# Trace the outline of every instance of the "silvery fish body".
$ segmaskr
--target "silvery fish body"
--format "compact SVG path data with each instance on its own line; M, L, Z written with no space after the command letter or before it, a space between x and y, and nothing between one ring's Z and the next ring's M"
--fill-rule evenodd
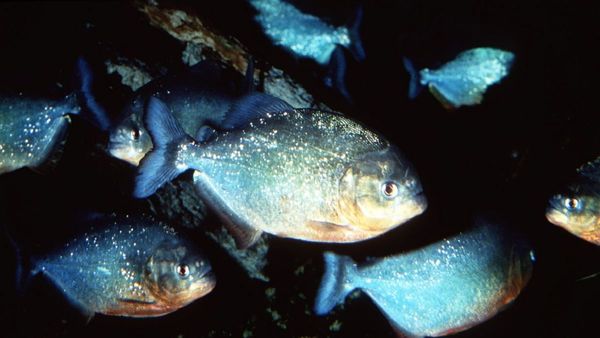
M493 316L516 298L529 279L532 269L533 253L527 245L504 232L501 228L486 224L482 224L468 231L416 250L370 261L358 266L351 258L330 253L325 254L325 271L315 305L315 312L320 315L327 313L351 291L358 287L370 297L397 331L410 337L441 336L464 330L483 322Z
M124 119L111 129L108 150L111 155L136 166L144 156L152 147L152 141L143 123L144 105L149 97L154 96L164 101L187 133L195 136L202 126L209 125L219 125L232 103L242 94L246 80L234 70L225 68L222 64L210 61L202 61L184 72L172 74L152 81L140 89L126 107L123 113Z
M577 178L567 186L561 193L554 196L550 199L546 214L546 218L552 223L561 227L575 235L596 245L600 245L600 158L581 166L577 171Z
M112 217L101 228L75 238L55 253L40 259L33 260L31 275L42 274L62 290L69 300L86 314L90 316L96 313L111 315L140 317L165 315L210 292L215 284L209 263L195 247L180 237L170 228L150 220L127 217L120 219Z
M46 161L64 140L69 122L68 114L78 114L81 110L74 95L70 95L61 100L53 100L41 98L33 98L22 94L13 96L0 96L0 174L16 170L25 167L38 167Z
M364 58L364 52L357 31L357 27L360 23L359 17L352 27L335 27L328 24L317 17L302 12L292 5L281 0L249 0L250 4L259 12L256 19L263 28L265 34L271 38L275 44L283 47L302 57L310 58L323 65L327 65L336 46L342 46L351 50L359 62Z
M474 48L461 53L453 60L434 70L425 68L416 74L409 60L404 60L405 66L411 75L411 87L409 95L411 98L417 95L418 85L427 86L432 94L447 108L457 108L464 105L476 105L482 102L484 94L488 87L501 81L508 73L515 57L513 53L493 48Z
M427 206L418 178L410 163L385 139L356 122L336 113L287 107L282 111L261 114L238 127L219 132L211 139L202 143L188 138L158 99L148 103L147 124L153 137L160 144L143 161L138 174L135 193L137 197L149 196L164 183L188 169L195 169L194 180L202 197L237 230L245 230L243 235L252 239L262 231L279 236L315 241L350 242L367 239L381 234L423 212ZM238 114L232 111L228 118ZM251 106L258 107L255 101Z

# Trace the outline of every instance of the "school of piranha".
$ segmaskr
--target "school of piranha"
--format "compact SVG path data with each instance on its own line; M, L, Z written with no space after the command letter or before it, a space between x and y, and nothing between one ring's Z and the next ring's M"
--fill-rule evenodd
M69 134L76 118L105 137L102 152L111 160L133 168L131 200L148 199L173 180L191 180L198 197L243 250L253 247L260 238L355 245L365 241L379 241L428 213L428 184L419 177L420 165L403 152L403 144L396 144L357 117L338 111L289 104L285 99L260 91L255 82L254 60L248 60L245 74L217 60L202 60L184 70L171 72L138 88L118 113L111 112L97 96L96 74L83 55L73 65L76 86L60 100L19 91L0 94L0 175L7 177L23 169L43 178L49 162L59 162ZM328 247L322 254L322 278L311 307L313 316L327 316L332 311L345 311L340 306L356 288L369 297L396 334L402 337L440 337L468 330L511 308L535 273L536 249L525 235L498 217L476 212L462 230L426 244L362 262ZM144 214L134 215L116 210L112 214L87 215L79 222L82 229L47 255L30 254L3 220L3 235L16 256L15 293L26 294L35 277L53 285L89 322L96 315L146 318L166 316L209 294L219 283L220 277L203 249L180 232L178 226ZM282 0L247 0L257 15L253 18L273 47L295 58L309 59L323 69L322 83L352 104L351 88L346 87L346 63L362 63L370 54L359 38L364 10L357 7L347 25L335 26ZM490 44L456 51L454 58L438 60L437 67L417 69L411 56L399 59L408 80L403 98L413 101L424 88L449 114L460 114L463 107L483 104L488 89L502 86L519 60L519 54ZM557 226L591 245L600 245L600 156L572 169L574 180L548 199L546 210L529 210L546 218L548 227Z

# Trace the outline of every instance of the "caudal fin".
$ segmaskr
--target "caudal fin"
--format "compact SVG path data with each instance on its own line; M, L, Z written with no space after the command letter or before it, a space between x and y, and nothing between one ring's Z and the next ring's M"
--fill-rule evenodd
M180 144L189 143L193 141L185 132L169 111L166 105L160 100L151 96L146 104L145 122L153 143L153 149L143 158L139 167L134 190L134 196L138 198L143 198L151 195L164 184L170 181L186 170L188 168L176 165L177 148Z
M79 84L78 96L83 103L84 109L84 113L86 112L90 115L89 120L103 131L107 131L111 126L111 122L104 108L96 99L92 93L93 73L87 61L82 56L77 59L76 71Z
M361 4L356 9L354 17L351 24L348 29L349 33L350 43L349 49L356 61L361 62L365 60L366 56L362 43L360 36L360 27L362 23L363 15L363 9Z
M344 298L355 288L350 281L357 272L355 263L350 257L340 256L330 252L325 252L324 257L325 271L315 300L314 311L317 315L324 315L330 312L337 304L343 302Z
M344 51L341 46L337 46L334 50L332 54L328 68L327 74L324 79L325 85L338 91L338 93L344 97L349 103L352 103L352 99L346 85L346 56L344 55Z
M4 224L0 225L4 233L4 236L8 242L13 251L15 258L15 288L18 295L22 295L29 285L32 275L31 261L28 255L25 255L8 230Z
M423 88L420 81L420 76L418 72L415 68L411 60L406 57L403 57L403 63L404 67L410 76L409 88L408 95L409 99L415 99Z

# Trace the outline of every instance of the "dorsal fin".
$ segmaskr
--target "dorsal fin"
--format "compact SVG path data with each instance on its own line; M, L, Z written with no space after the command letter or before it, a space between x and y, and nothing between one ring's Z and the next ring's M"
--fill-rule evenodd
M231 109L226 113L226 117L221 126L224 129L236 129L246 125L249 121L269 113L278 113L291 110L294 108L283 100L267 94L261 93L252 93L245 96L232 105Z

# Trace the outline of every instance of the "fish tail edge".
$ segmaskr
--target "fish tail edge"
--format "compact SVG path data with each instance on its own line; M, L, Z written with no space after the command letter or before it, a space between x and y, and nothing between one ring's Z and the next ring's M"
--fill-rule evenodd
M83 104L84 117L86 117L94 124L103 131L109 130L111 126L111 122L105 109L96 99L92 92L93 78L93 73L89 64L84 57L81 56L77 58L76 65L76 69L78 85L77 97Z
M1 226L10 246L13 250L15 257L15 288L17 296L22 296L29 286L31 280L34 273L32 270L33 263L30 256L23 251L9 231L4 224Z
M337 304L342 302L345 298L354 288L350 283L352 277L356 272L356 266L354 262L350 257L338 255L327 251L324 255L324 262L325 268L322 280L317 293L314 306L314 312L318 315L325 315L331 311Z
M356 61L361 62L366 59L366 54L362 42L360 35L360 28L362 24L363 16L363 6L359 4L356 9L354 15L350 24L348 28L348 32L350 40L350 44L349 49Z
M411 100L416 98L422 89L421 80L419 73L414 66L413 62L407 57L403 57L403 64L405 69L408 73L410 77L408 92L408 96Z
M140 164L136 178L133 195L137 198L144 198L150 196L163 185L176 177L188 169L187 165L176 165L178 152L177 149L180 145L195 142L189 135L188 136L162 101L154 97L150 97L146 105L146 124L154 146L152 150L145 155Z

